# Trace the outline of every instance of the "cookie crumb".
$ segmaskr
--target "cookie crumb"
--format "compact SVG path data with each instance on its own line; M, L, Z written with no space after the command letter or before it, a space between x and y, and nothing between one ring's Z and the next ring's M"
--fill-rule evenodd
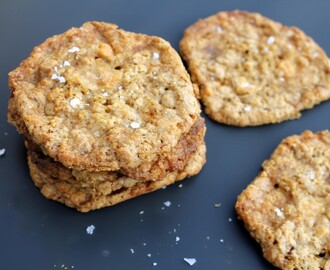
M3 148L1 149L0 150L0 156L3 156L5 154L6 150L7 149Z
M188 263L190 266L194 265L197 261L195 258L184 258L184 261Z
M93 225L91 225L87 227L86 230L87 234L92 235L95 229L95 226Z
M66 51L69 53L73 53L81 51L80 50L78 47L74 46Z

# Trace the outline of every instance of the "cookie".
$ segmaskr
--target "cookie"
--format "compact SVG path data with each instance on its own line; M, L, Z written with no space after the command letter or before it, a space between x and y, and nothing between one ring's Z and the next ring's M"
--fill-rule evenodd
M330 98L330 62L324 51L309 37L296 27L288 27L264 17L259 14L240 11L232 11L230 12L222 12L198 21L187 28L180 43L180 52L185 61L192 76L192 80L198 84L202 101L205 106L206 113L214 120L227 125L244 126L253 126L279 122L300 117L302 110L311 108L315 105Z
M330 131L323 131L314 134L310 131L306 131L299 135L292 136L283 140L269 159L263 163L262 170L256 178L242 193L238 198L236 208L238 215L243 221L250 234L260 243L265 258L281 269L330 269L330 143Z
M198 149L190 158L184 169L185 170L169 173L159 181L149 181L141 182L123 175L117 172L92 172L72 170L65 167L60 163L43 154L37 147L32 147L28 143L28 162L31 176L36 186L40 188L41 192L45 197L65 204L82 212L86 212L104 207L113 205L140 195L151 192L190 176L197 174L201 169L205 162L205 154L206 148L204 143L199 145Z
M20 132L40 146L44 153L68 168L92 171L123 171L126 175L143 180L160 180L169 172L183 169L190 156L202 142L203 130L200 123L200 107L192 84L179 56L169 43L160 38L146 35L133 33L118 29L116 25L98 22L89 22L78 28L73 28L62 34L50 38L35 48L29 57L15 70L9 74L9 85L12 92L10 104L11 116L8 120L17 126ZM183 149L185 144L191 149ZM197 135L191 139L192 132Z

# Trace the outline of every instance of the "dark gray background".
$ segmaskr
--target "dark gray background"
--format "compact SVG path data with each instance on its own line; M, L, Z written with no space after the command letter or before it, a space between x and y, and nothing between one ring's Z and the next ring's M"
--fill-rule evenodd
M300 119L273 125L251 128L236 128L216 124L206 117L207 131L206 140L208 149L206 166L198 176L185 180L181 189L177 184L162 190L107 208L84 214L43 198L30 179L26 162L26 156L21 136L6 121L8 95L7 74L29 55L33 47L52 35L61 33L73 26L80 26L84 21L93 20L112 22L127 30L161 36L170 42L176 48L185 28L196 20L223 10L239 9L260 12L264 15L288 25L298 26L313 38L330 54L330 1L274 0L232 0L228 1L204 0L169 0L165 1L147 0L96 0L90 1L58 0L54 1L36 0L0 0L0 84L0 148L6 148L6 155L0 158L0 269L73 269L86 270L97 269L274 269L262 256L261 250L236 217L234 206L237 196L257 174L264 159L268 158L276 146L284 137L309 129L316 131L329 128L330 103L326 102L309 111L305 111ZM184 261L184 257L196 258L197 262L192 268ZM96 228L93 235L87 235L85 228L93 223ZM172 204L169 208L162 204L171 200ZM214 203L221 203L221 208L215 208ZM180 241L176 242L176 236L180 237Z

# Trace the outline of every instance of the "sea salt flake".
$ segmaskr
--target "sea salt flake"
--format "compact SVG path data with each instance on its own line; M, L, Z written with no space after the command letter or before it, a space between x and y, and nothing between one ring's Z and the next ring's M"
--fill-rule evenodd
M153 262L153 266L157 266L157 262Z
M101 94L103 95L101 96L107 97L110 95L106 92L105 92Z
M281 77L278 79L282 82L286 81L285 80L285 78L283 77Z
M66 81L66 79L62 76L57 76L58 81L61 83L65 83Z
M307 174L308 178L311 180L313 180L315 177L315 173L313 171L309 171Z
M52 74L51 79L53 80L57 79L58 74L57 76L57 74Z
M147 256L150 257L151 257L151 253L148 253Z
M180 241L180 237L176 236L175 240L176 242Z
M140 124L141 125L139 122L135 122L135 121L131 123L130 122L130 127L134 129L140 128Z
M217 28L216 29L218 33L223 33L223 30L221 26L217 26Z
M224 243L224 240L222 239L219 240L221 241L219 242Z
M68 61L64 61L63 63L63 67L65 67L70 66L70 62Z
M118 86L118 90L123 90L123 86Z
M232 218L228 218L228 221L231 222L232 222Z
M131 248L130 250L133 255L135 251L134 250L134 249Z
M214 207L219 208L221 207L221 203L216 203L215 202Z
M178 187L181 188L183 187L183 184L179 184Z
M89 225L86 229L87 234L92 235L95 229L95 226L93 225Z
M159 59L160 56L159 53L155 52L153 54L153 59Z
M284 213L278 208L275 208L274 210L277 215L277 216L282 217L284 217Z
M245 88L250 86L250 83L248 82L244 82L239 85L243 88Z
M69 53L73 53L81 51L80 50L78 47L74 46L66 51Z
M166 189L168 187L166 185L162 187L162 189Z
M319 56L319 53L318 52L314 52L313 55L314 59L315 58Z
M247 105L249 106L245 106L244 109L245 112L250 112L251 110L251 106Z
M81 102L79 98L72 98L74 99L70 100L70 105L74 108L76 108L80 103Z
M184 261L188 263L190 266L194 265L197 261L195 258L184 258Z
M3 148L1 149L0 150L0 156L3 156L5 154L6 150L7 149Z
M140 210L140 215L144 214L144 213L143 209L141 212Z
M56 66L53 68L56 73L58 72L58 68Z
M267 44L273 44L275 41L275 37L274 36L270 36L267 40Z
M169 201L165 201L164 204L165 206L170 207L171 206L171 202Z

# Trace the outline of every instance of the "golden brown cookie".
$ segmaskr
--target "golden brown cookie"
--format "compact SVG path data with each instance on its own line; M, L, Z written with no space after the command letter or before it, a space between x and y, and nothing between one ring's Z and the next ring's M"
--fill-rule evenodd
M247 229L250 233L261 245L265 258L278 267L282 269L330 269L330 145L330 131L324 131L314 134L310 131L305 131L299 136L291 136L282 141L269 159L263 163L262 170L256 178L242 193L238 198L236 209L239 216L244 222Z
M148 181L142 182L125 176L117 172L92 172L72 170L65 167L60 163L55 161L41 153L35 145L31 144L27 144L28 150L28 162L31 176L36 186L40 188L41 192L45 197L65 204L70 207L76 208L79 211L86 212L115 204L158 189L190 176L197 174L201 169L205 162L205 154L206 148L204 143L199 145L198 149L190 158L184 169L184 170L170 173L159 181Z
M180 58L169 43L160 38L137 34L118 29L116 25L97 22L89 22L78 28L73 28L63 34L50 38L35 48L29 57L15 70L9 74L9 85L12 91L9 111L9 121L16 125L21 132L41 147L46 154L69 168L93 171L115 171L122 170L127 175L150 180L159 180L172 170L182 169L190 156L202 142L203 127L196 133L196 127L200 127L200 107L195 95L194 88ZM192 146L190 150L185 149L179 153L178 149L182 149L180 142ZM191 131L197 134L195 138L196 144L189 141Z
M181 54L187 63L193 81L197 83L200 91L200 95L207 114L215 120L221 123L238 126L252 126L279 122L300 117L300 111L310 108L319 103L330 98L330 62L324 51L309 37L296 27L288 27L264 17L259 14L240 11L232 11L230 12L222 12L201 20L187 28L180 43Z

